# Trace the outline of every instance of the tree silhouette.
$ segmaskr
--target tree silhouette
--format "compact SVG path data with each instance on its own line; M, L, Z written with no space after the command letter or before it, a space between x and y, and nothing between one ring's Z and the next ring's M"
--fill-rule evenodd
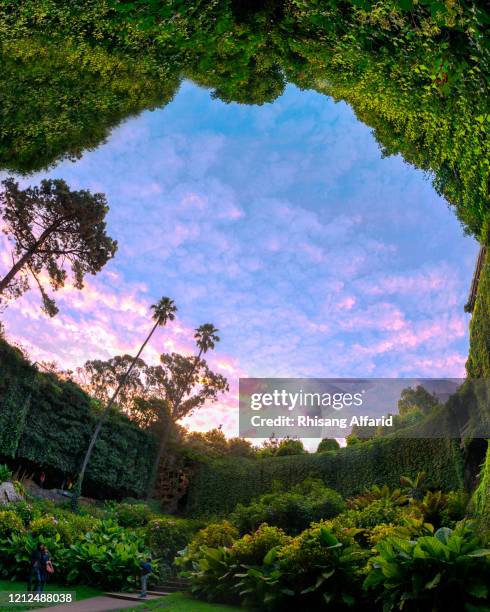
M208 399L216 400L218 391L226 391L228 387L227 381L223 376L212 373L207 366L206 362L202 359L202 355L213 349L219 340L218 331L212 324L207 323L202 325L195 330L194 339L199 350L195 357L184 357L173 354L171 359L169 355L162 355L161 359L162 363L167 369L167 375L164 379L165 395L169 401L171 420L175 422L192 412L197 406L201 405ZM161 437L157 454L153 466L149 484L147 498L151 497L158 471L169 437L171 428L169 423ZM192 390L201 381L201 392L191 396Z
M96 274L116 253L117 243L106 234L105 218L108 208L105 194L93 194L86 190L72 191L64 180L42 180L40 187L32 187L22 190L13 179L3 180L4 191L0 195L0 213L4 224L3 231L13 244L12 259L13 265L0 281L0 300L16 298L29 289L31 278L35 281L41 293L44 312L53 317L58 311L55 302L46 291L42 275L46 273L53 291L63 287L68 275L67 268L71 268L75 287L82 290L85 273Z
M168 321L174 320L177 309L173 300L167 297L163 297L155 304L151 306L153 313L152 317L154 324L126 372L122 377L99 419L87 449L73 494L72 501L72 508L75 512L78 508L78 498L81 493L85 473L93 451L96 442L104 422L107 418L114 403L129 377L133 369L138 362L143 351L147 344L158 327L164 327Z

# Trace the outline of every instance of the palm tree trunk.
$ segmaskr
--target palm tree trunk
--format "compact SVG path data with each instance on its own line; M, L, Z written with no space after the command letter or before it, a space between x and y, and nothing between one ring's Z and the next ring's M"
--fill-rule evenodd
M72 500L72 511L78 511L78 498L81 494L84 477L89 462L96 442L100 433L103 424L107 418L114 403L119 393L124 386L129 376L141 354L158 326L159 322L157 321L146 338L125 374L114 392L102 414L93 433L82 464L74 490Z

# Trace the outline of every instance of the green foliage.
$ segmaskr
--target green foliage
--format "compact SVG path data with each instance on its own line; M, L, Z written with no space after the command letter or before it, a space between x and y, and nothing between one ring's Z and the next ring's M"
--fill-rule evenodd
M405 491L409 498L421 500L427 490L427 473L424 471L418 473L415 477L411 478L407 476L403 476L399 479Z
M0 368L2 372L0 385L0 456L12 456L14 450L16 459L47 468L59 473L61 481L64 475L74 475L78 470L84 450L95 427L97 415L90 397L71 381L64 381L53 375L38 373L23 357L19 351L0 339ZM103 428L87 471L86 493L93 496L137 496L145 493L156 449L155 435L140 429L122 414L113 414ZM26 397L30 399L25 419L21 420L22 428L14 427L17 407ZM12 397L8 391L14 383L20 401L11 401Z
M125 529L110 521L103 521L97 528L86 534L84 538L69 547L70 554L68 566L70 569L66 577L68 582L76 582L82 579L90 584L112 587L128 586L129 582L134 582L141 562L149 557L149 552L139 534L133 530Z
M109 506L111 513L118 524L124 527L142 527L147 525L154 516L152 512L148 506L144 504L113 503Z
M386 485L381 486L373 485L370 489L366 489L365 493L347 500L347 504L350 509L361 510L376 500L383 500L393 505L405 505L408 501L407 496L402 493L401 489L396 489L392 490Z
M252 534L246 534L240 539L234 542L232 549L236 559L240 563L245 564L260 565L263 561L266 555L273 549L287 544L291 539L282 529L262 523Z
M326 439L322 439L317 448L316 452L318 453L329 452L327 451L337 450L340 448L339 444L336 439L332 439L324 438Z
M470 325L470 347L468 359L466 365L468 376L473 379L486 378L490 378L490 259L487 254L481 272L478 286L478 290L473 313Z
M306 451L301 440L286 439L281 441L276 451L275 455L279 457L280 456L288 456L305 454Z
M30 510L31 519L26 527L23 519L29 518L25 507L19 504L11 504L9 510L0 511L0 565L3 576L13 579L24 578L28 573L31 552L40 541L45 543L56 569L56 581L68 584L83 582L108 588L127 588L134 582L139 570L139 563L149 555L149 549L145 543L145 535L134 529L125 529L112 520L102 520L87 516L74 515L64 509L56 508L54 513L45 512L48 506L36 503Z
M332 610L343 610L349 608L359 601L361 593L358 577L368 554L353 542L349 534L341 536L333 534L329 526L319 523L304 532L279 551L281 569L285 574L285 584L297 597L298 604L310 609L317 609L321 607Z
M308 527L315 520L333 518L345 509L345 505L341 496L336 492L324 486L322 482L309 480L306 485L298 485L288 492L281 491L265 494L247 506L238 504L234 512L230 515L230 519L238 528L241 534L250 532L258 528L261 523L265 523L279 527L291 534L299 533Z
M476 514L479 518L481 530L487 542L490 542L490 442L489 444L485 461L482 467L482 471L480 477L480 481L474 495L473 502Z
M419 385L415 389L409 388L411 387L402 390L400 398L398 402L398 412L402 416L415 409L421 410L423 414L429 414L435 407L439 405L439 402L435 394L430 394L423 386Z
M23 173L39 170L65 158L76 160L87 149L93 149L103 142L114 127L124 119L145 109L151 109L169 102L178 88L179 80L175 75L161 75L158 70L151 70L143 58L134 60L126 53L108 49L105 45L93 45L79 37L59 36L52 29L50 36L35 36L33 32L23 31L22 21L17 21L14 29L9 29L13 36L7 40L3 32L0 54L4 86L0 94L2 126L6 128L0 136L0 165L13 171ZM40 11L39 18L44 9L39 6ZM5 28L5 14L2 20ZM0 13L4 7L0 5Z
M219 523L212 523L199 531L193 539L189 547L189 551L191 554L197 552L201 546L206 546L211 548L226 547L230 547L239 536L238 530L228 521L223 521Z
M59 312L54 301L48 294L43 276L46 276L52 289L57 290L64 286L70 269L72 276L72 286L77 289L82 289L85 275L98 273L117 251L117 242L107 235L105 217L109 209L105 195L100 193L93 194L86 190L71 190L63 179L43 179L39 186L22 188L11 178L2 181L3 190L0 194L0 212L3 223L3 230L13 245L12 256L15 262L7 273L0 281L0 294L2 298L17 298L28 289L32 280L39 287L44 311L51 317Z
M12 533L19 532L23 532L24 526L22 520L14 511L10 510L4 510L0 512L0 538L8 537Z
M41 168L64 156L77 157L84 148L94 148L122 118L169 102L183 76L212 89L212 95L226 102L260 104L273 101L283 92L286 82L330 95L351 105L360 119L372 127L385 155L402 154L406 161L433 175L434 187L452 204L468 231L480 236L488 206L488 76L489 52L487 39L488 9L480 0L471 3L430 1L384 0L374 4L365 0L325 2L292 0L285 2L199 1L191 5L174 0L164 3L137 1L115 3L104 0L67 5L59 0L23 0L14 4L5 0L0 3L3 81L1 97L0 163L15 170L27 171Z
M335 452L259 459L231 458L214 461L198 467L190 485L187 510L193 516L212 515L223 515L232 511L238 503L247 504L253 499L272 490L274 481L278 481L286 491L310 477L320 478L326 486L347 497L362 493L366 488L375 484L385 484L396 488L402 475L414 477L422 470L426 470L429 476L428 483L434 490L439 488L445 491L462 489L463 475L461 452L457 441L445 439L416 439L385 437L361 443L351 448L344 448Z
M154 557L159 559L160 567L160 575L173 574L172 564L179 551L183 550L188 544L200 526L200 522L173 517L167 517L165 518L155 518L149 522L145 530L146 537L146 541Z
M4 482L9 481L12 479L12 473L8 467L7 465L1 464L0 465L0 485Z
M445 527L440 529L432 536L422 536L415 540L408 540L396 538L387 538L379 542L375 547L376 555L370 562L371 570L364 583L365 588L374 589L385 611L397 610L442 612L449 609L460 610L488 610L488 586L490 582L490 549L480 549L480 543L470 527L462 525L453 531Z
M404 508L393 504L389 500L379 499L370 503L360 510L348 510L337 517L334 522L340 527L342 526L365 530L369 530L380 524L402 524L406 513Z

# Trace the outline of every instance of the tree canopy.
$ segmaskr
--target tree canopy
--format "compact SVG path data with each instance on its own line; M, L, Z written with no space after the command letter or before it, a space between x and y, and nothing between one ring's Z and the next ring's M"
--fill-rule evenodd
M34 280L41 293L44 311L52 317L58 312L55 302L46 291L44 276L46 276L52 289L56 290L64 286L68 276L67 269L71 269L74 288L82 289L85 274L96 274L115 254L118 243L107 235L105 218L108 208L105 196L99 193L93 194L86 190L72 191L64 180L43 180L39 186L20 189L19 184L10 178L3 181L4 190L0 194L0 215L4 223L3 230L12 244L12 267L0 281L0 300L16 298L29 289L30 281Z
M385 155L402 154L406 161L428 173L437 191L453 206L465 229L483 241L482 229L489 211L489 113L488 78L489 65L488 6L481 0L446 2L431 0L416 3L411 0L342 0L301 2L297 0L270 0L263 2L232 0L217 2L171 0L164 2L94 0L67 4L59 0L22 0L14 4L0 0L0 32L2 36L2 89L0 93L0 166L24 172L40 169L64 157L75 158L85 149L96 147L121 120L145 109L164 105L172 99L183 77L211 89L212 95L228 103L262 104L272 102L282 93L287 82L350 103L359 119L371 127Z

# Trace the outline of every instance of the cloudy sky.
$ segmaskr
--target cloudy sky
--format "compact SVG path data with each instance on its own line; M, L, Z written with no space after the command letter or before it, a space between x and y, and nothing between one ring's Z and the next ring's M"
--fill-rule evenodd
M135 351L150 326L149 305L163 295L172 297L180 309L177 322L157 334L145 357L151 362L168 349L192 352L192 329L207 321L220 328L222 340L209 362L230 379L231 393L218 405L202 410L190 420L193 428L204 430L221 423L228 434L236 434L238 376L319 377L357 376L378 377L450 377L463 375L468 343L468 316L463 313L477 249L474 240L465 237L452 211L435 193L428 179L398 157L383 159L369 128L358 122L349 107L322 96L288 87L284 96L271 105L249 107L212 100L209 92L186 83L168 108L142 114L116 129L106 144L75 163L65 162L48 173L50 177L63 178L73 187L106 192L111 209L108 220L109 232L120 243L116 258L80 292L68 287L58 293L59 316L50 320L40 312L35 291L24 296L2 313L9 338L22 343L34 359L56 360L64 368L79 366L88 358L106 358L122 352ZM11 258L4 244L0 272L4 272ZM36 184L45 174L32 176L23 183Z

